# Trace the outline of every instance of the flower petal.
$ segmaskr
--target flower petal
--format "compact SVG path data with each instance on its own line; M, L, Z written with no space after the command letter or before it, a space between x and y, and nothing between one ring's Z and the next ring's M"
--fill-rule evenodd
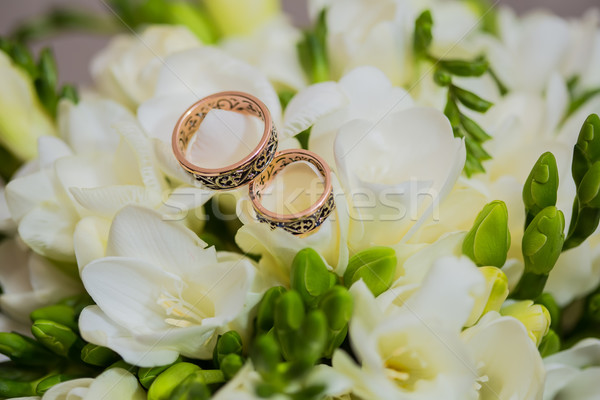
M161 267L166 271L172 271L181 276L194 276L201 267L216 263L216 253L213 247L205 249L207 245L191 231L173 222L167 222L163 220L161 215L154 211L136 206L128 206L118 213L114 219L110 231L106 254L108 256L133 257Z
M177 351L155 345L151 346L142 345L132 336L130 332L115 323L104 314L99 306L88 306L82 312L79 321L80 332L85 340L94 344L107 347L118 353L128 363L142 367L151 367L155 366L168 365L175 361L179 355Z

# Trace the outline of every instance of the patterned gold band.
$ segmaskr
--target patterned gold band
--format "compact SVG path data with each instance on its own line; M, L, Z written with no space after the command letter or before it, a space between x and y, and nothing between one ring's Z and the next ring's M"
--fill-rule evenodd
M270 163L276 153L278 142L276 130L272 122L271 116L267 108L260 100L253 96L242 92L227 91L214 94L204 98L192 105L179 119L174 129L172 137L172 148L175 156L182 167L205 186L210 189L221 190L233 189L248 183L261 173ZM201 123L211 109L221 109L258 117L264 122L264 130L260 141L256 148L246 157L233 165L218 169L208 169L195 165L188 160L185 155L191 139L198 129Z
M268 166L249 186L249 195L259 221L269 224L272 229L281 228L295 235L300 235L308 233L318 228L332 212L335 208L335 205L331 181L331 172L325 161L315 154L306 150L295 149L278 152ZM311 162L322 175L324 182L324 190L320 197L311 207L298 213L283 215L272 212L266 209L261 203L262 196L265 189L277 174L289 164L301 161Z

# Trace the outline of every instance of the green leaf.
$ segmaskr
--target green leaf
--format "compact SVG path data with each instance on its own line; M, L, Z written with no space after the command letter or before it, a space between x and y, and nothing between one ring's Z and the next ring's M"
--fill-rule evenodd
M554 155L550 152L546 152L540 156L530 173L523 187L523 200L526 212L526 227L540 211L547 207L556 205L558 188L559 182L558 169Z
M96 366L105 367L119 360L120 356L116 353L110 349L105 347L88 343L81 349L81 360L88 364Z
M355 255L350 258L348 266L344 274L344 285L349 288L358 280L362 279L376 297L388 289L393 281L397 264L397 257L394 249L387 247L373 247Z
M39 58L38 66L39 74L40 79L44 81L47 86L55 91L58 81L58 75L57 68L54 57L50 48L44 48L41 52Z
M451 88L453 94L462 104L468 108L478 112L485 113L493 104L490 102L483 99L477 95L471 92L458 87L453 85Z
M463 77L480 77L488 71L489 63L485 58L479 58L471 61L455 59L455 60L438 60L438 66L450 74Z
M46 378L42 380L37 384L36 389L36 394L39 396L43 396L44 393L53 386L60 383L70 380L82 377L81 375L74 375L56 374L58 375L53 375Z
M433 39L432 32L433 21L431 13L429 10L424 10L415 21L415 26L413 40L413 47L416 57L422 57L426 55L428 51Z
M500 268L504 265L511 242L508 226L508 212L505 203L501 201L493 201L485 206L476 218L472 228L465 237L462 248L463 253L473 260L479 266L494 266Z
M593 321L600 322L600 293L597 293L590 296L587 302L586 313L589 318Z
M22 45L21 43L13 42L10 51L10 55L15 63L25 70L34 80L38 76L38 72L33 57L31 53L26 46Z
M65 84L67 85L63 85L60 91L59 96L61 99L67 99L76 104L79 102L79 96L77 90L74 86L70 84Z
M292 261L291 272L291 287L299 293L306 305L311 306L315 305L319 299L331 286L331 274L321 256L314 250L309 247L298 252Z
M300 60L305 72L312 83L322 82L329 80L329 65L327 55L327 51L326 38L327 34L326 17L326 11L324 8L321 12L312 31L305 31L303 40L298 43L297 48Z

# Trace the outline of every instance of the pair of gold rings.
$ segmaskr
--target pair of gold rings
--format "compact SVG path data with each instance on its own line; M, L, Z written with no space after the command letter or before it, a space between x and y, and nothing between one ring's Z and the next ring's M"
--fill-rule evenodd
M278 139L276 130L268 109L259 99L247 93L230 91L225 91L208 96L195 103L179 118L172 135L172 146L174 154L180 165L206 187L215 190L230 190L249 183L249 196L259 221L269 224L272 229L281 228L295 235L302 235L317 229L335 208L329 167L324 160L310 151L298 149L277 152ZM258 117L264 124L263 134L257 146L246 157L232 165L216 169L203 168L190 162L186 157L187 150L191 140L208 113L211 109L220 109ZM261 202L264 191L278 174L288 165L300 161L308 162L314 166L322 176L324 183L324 190L316 202L306 209L292 214L278 214L266 209Z

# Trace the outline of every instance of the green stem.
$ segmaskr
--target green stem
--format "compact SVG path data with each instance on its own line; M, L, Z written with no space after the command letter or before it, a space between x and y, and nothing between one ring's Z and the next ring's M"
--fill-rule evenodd
M526 299L535 299L542 294L545 285L548 278L548 274L536 274L529 272L525 271L515 289L511 294L512 298L521 300Z

